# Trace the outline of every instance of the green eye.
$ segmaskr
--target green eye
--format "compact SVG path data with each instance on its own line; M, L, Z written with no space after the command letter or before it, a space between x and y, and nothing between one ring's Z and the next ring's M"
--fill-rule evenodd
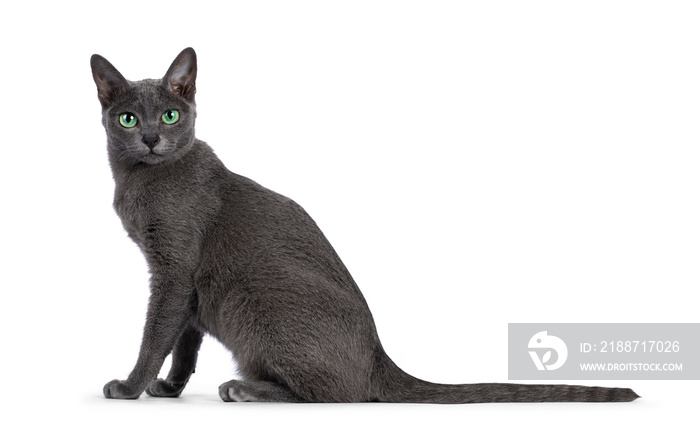
M119 116L119 121L122 126L126 128L130 128L134 127L137 123L137 119L135 115L127 112L128 113L124 113Z
M176 110L168 110L162 115L162 119L165 124L171 125L175 123L179 120L179 112Z

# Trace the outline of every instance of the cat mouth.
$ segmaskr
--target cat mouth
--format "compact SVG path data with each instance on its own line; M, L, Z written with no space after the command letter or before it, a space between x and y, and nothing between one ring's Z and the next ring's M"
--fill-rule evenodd
M150 150L150 151L142 153L138 158L141 162L148 164L157 164L161 162L165 159L167 154L157 151Z
M154 148L150 149L149 147L148 151L144 151L142 152L142 156L147 157L161 157L167 155L168 155L168 151L161 148L162 149L156 148Z
M163 154L158 152L152 151L148 151L150 152L143 153L140 158L142 159L149 160L159 159L159 158L163 157Z

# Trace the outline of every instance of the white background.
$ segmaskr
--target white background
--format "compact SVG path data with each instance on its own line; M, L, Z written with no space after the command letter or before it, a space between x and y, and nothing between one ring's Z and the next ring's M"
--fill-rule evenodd
M199 56L197 136L211 144L228 167L296 200L314 217L350 269L369 302L387 352L407 371L426 380L453 383L507 380L507 322L698 322L700 247L700 11L696 2L606 1L574 2L320 1L192 2L13 2L3 5L0 21L0 143L2 323L2 426L18 436L63 432L76 436L168 434L329 436L441 434L547 436L560 431L568 436L684 434L696 429L698 381L563 382L632 386L643 398L631 404L422 406L373 404L313 406L226 404L218 400L217 385L233 377L234 365L226 351L211 338L205 339L195 376L179 400L105 401L100 392L107 380L126 377L136 359L148 294L146 265L111 209L112 183L89 58L93 52L107 57L127 78L161 77L180 50L193 45Z

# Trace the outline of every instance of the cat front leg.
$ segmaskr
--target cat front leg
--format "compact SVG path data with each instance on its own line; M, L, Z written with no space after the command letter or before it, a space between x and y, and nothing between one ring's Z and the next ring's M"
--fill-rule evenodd
M151 279L151 293L142 342L136 365L126 380L113 380L106 384L103 389L105 398L122 399L136 399L157 376L167 355L173 350L174 345L186 328L193 313L194 288L190 278L183 276L182 271L176 273L170 270L166 272L154 273Z
M172 366L166 379L156 379L146 388L146 392L149 396L158 397L178 397L181 393L189 380L190 376L194 373L197 359L198 351L202 343L203 333L191 324L181 335L174 348L172 354Z

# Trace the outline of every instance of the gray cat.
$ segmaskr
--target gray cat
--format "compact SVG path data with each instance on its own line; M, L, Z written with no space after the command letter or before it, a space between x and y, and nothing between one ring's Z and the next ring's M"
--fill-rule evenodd
M465 403L496 402L615 402L635 400L638 396L630 389L556 385L488 384L445 385L426 382L406 374L387 356L380 342L367 302L339 257L310 216L295 202L227 169L207 144L195 138L195 82L197 70L195 50L187 48L178 55L162 80L127 81L104 57L92 55L91 64L106 131L109 161L115 182L114 207L129 235L143 252L151 271L151 293L141 347L135 367L126 380L112 380L103 389L106 398L137 399L144 390L153 397L179 397L193 372L204 333L210 333L232 352L244 380L232 380L219 386L219 396L225 401ZM172 367L164 380L156 378L168 354L172 353Z

